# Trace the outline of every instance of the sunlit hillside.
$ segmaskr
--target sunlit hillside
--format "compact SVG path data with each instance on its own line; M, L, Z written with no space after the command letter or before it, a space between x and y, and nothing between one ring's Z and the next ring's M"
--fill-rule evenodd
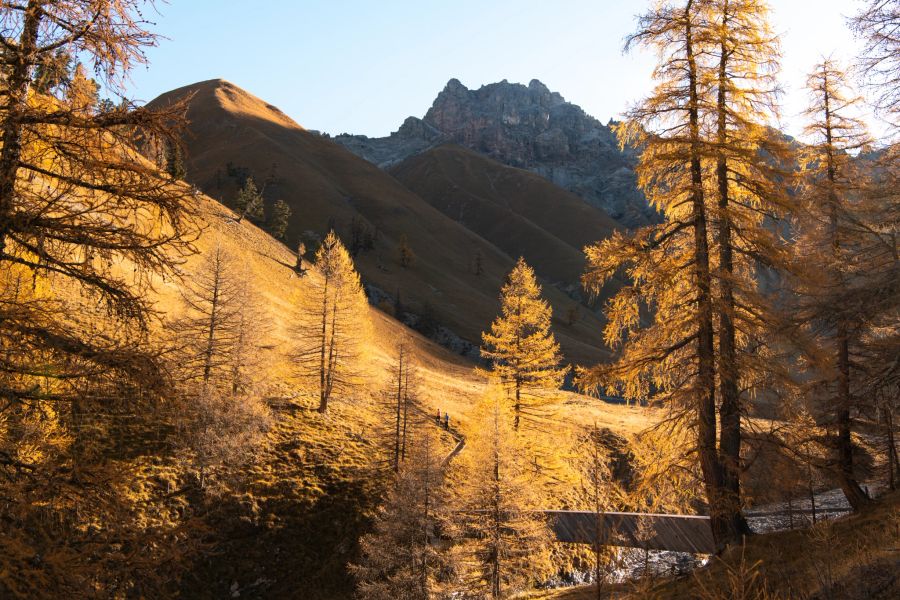
M297 299L306 292L313 273L299 276L294 269L296 255L249 222L237 222L233 212L201 194L195 198L204 230L195 243L197 252L180 267L181 278L157 281L156 307L169 318L176 318L185 305L181 295L202 270L205 260L216 247L240 258L241 273L254 291L254 302L264 312L262 372L256 375L265 392L274 419L269 446L236 496L226 492L205 509L204 519L218 531L215 538L222 554L199 569L197 583L186 583L185 593L213 597L228 590L233 583L253 597L288 596L298 577L318 581L321 589L309 592L309 598L329 598L348 591L344 568L354 549L337 540L350 540L374 509L374 495L379 487L377 477L366 484L358 480L361 472L375 474L382 450L376 443L374 432L384 418L381 403L400 341L411 343L419 370L421 409L430 416L439 410L450 415L455 429L466 436L482 426L471 418L479 397L485 393L488 379L475 372L475 366L372 307L368 310L374 331L367 348L366 382L356 395L338 398L327 416L314 412L315 399L298 377L292 358L296 334L291 331L297 315ZM630 437L655 422L660 414L648 408L603 403L571 392L549 391L545 416L528 429L535 442L564 458L577 455L574 441L587 423L616 432L627 445ZM553 458L555 466L542 481L541 508L552 509L584 507L575 464ZM442 452L448 453L457 442L445 433ZM338 530L322 529L326 522L340 524ZM235 543L231 538L255 540Z
M642 0L633 3L325 2L240 3L205 0L25 0L0 3L0 600L263 599L267 600L896 599L900 593L900 118L900 0L820 0L814 8L789 0Z

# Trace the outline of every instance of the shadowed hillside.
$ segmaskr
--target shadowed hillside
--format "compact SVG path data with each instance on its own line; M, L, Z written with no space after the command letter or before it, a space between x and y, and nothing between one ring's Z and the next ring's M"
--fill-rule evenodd
M447 144L412 157L390 170L397 179L444 214L464 225L512 256L522 255L545 280L576 294L580 292L579 280L584 270L583 247L609 236L618 224L600 209L592 207L573 194L528 171L508 167L460 146Z

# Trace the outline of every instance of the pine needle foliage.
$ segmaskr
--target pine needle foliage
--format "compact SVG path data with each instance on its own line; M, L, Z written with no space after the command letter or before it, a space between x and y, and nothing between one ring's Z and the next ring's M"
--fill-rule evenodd
M613 364L580 371L582 385L589 390L601 386L632 399L650 398L667 406L675 421L686 420L696 432L696 449L717 538L722 543L739 537L734 528L735 514L725 501L722 468L717 448L716 389L713 306L709 224L710 216L704 172L712 154L704 139L702 125L711 108L708 79L703 76L701 59L704 55L703 35L710 19L699 2L660 3L639 18L638 31L629 38L626 47L641 45L658 51L659 57L654 76L658 83L652 94L628 112L628 119L616 129L621 143L642 149L637 169L638 182L651 204L663 215L664 222L629 234L615 233L612 237L586 249L588 265L582 282L589 291L598 294L604 283L621 269L631 282L609 300L605 333L606 344L620 352ZM651 323L644 322L649 312Z
M0 6L3 51L0 60L0 368L0 494L5 499L0 511L0 597L95 597L100 589L120 594L140 576L146 583L144 594L162 590L176 570L165 536L170 532L153 517L141 522L133 490L134 474L120 457L148 451L135 449L153 410L171 389L161 352L148 334L157 317L149 298L155 278L177 276L176 267L191 252L198 229L188 187L164 175L135 149L135 142L175 142L185 107L179 103L159 111L138 107L126 99L116 104L97 101L98 84L86 74L91 71L110 93L121 93L130 67L145 63L143 51L156 41L141 13L150 3L134 0L25 1ZM141 561L122 548L142 548ZM180 550L189 555L196 546L186 542ZM171 565L154 573L150 563ZM75 55L90 67L72 66Z
M713 296L717 330L716 358L720 430L719 453L726 502L730 503L734 529L742 534L750 533L746 522L740 517L742 425L749 402L760 392L775 393L781 387L790 387L790 379L777 367L783 363L781 337L775 334L784 319L774 305L778 302L761 291L762 275L789 271L792 259L785 239L779 233L796 207L787 192L791 176L787 170L792 164L791 147L767 125L777 119L779 43L769 24L769 4L759 0L711 0L703 6L710 24L703 30L704 46L709 46L710 67L702 71L716 100L710 114L715 190L711 199Z
M528 588L548 567L551 534L545 520L534 511L541 509L541 497L526 458L526 450L522 436L514 431L510 412L502 389L493 385L480 401L472 420L478 425L467 438L466 451L460 456L461 468L457 476L455 505L457 513L460 562L465 592L476 597L502 598Z
M834 473L852 507L859 508L869 502L858 481L854 466L852 431L852 413L860 408L859 383L860 365L855 363L867 325L896 312L896 285L889 283L897 268L896 235L891 233L890 216L892 203L873 191L873 170L864 168L859 153L866 150L872 142L859 115L861 99L852 92L846 76L834 59L825 59L809 76L807 86L810 93L806 132L810 142L803 152L801 197L805 209L797 220L797 261L804 266L796 286L800 304L799 313L820 348L830 348L829 356L810 356L818 381L817 392L830 398L821 414L829 426L835 448Z
M365 370L363 351L370 337L370 329L367 300L358 274L348 251L334 232L330 230L316 253L314 264L307 279L307 288L298 300L295 334L297 341L294 357L298 375L315 386L319 399L318 411L324 413L333 394L350 394L360 386Z
M349 566L357 582L357 594L360 599L385 600L419 600L440 597L439 592L444 589L449 558L445 544L439 537L440 528L449 517L447 492L443 479L442 457L436 429L428 423L420 423L411 434L408 458L394 475L383 503L375 519L373 531L360 540L362 559L359 564Z
M242 221L245 217L257 222L261 221L264 216L264 200L252 177L248 177L243 186L239 191L234 203L236 211L239 213L238 222Z
M664 222L629 234L619 233L585 250L589 262L582 283L597 295L606 281L621 271L630 282L608 302L605 342L620 354L612 364L579 371L580 384L590 390L602 387L635 400L650 399L669 408L671 423L684 423L696 432L695 450L712 516L714 533L721 546L737 539L748 530L740 514L741 428L747 401L762 389L769 389L786 374L771 365L781 346L775 334L780 316L759 288L760 268L780 270L790 263L785 243L776 232L793 207L784 189L790 149L769 131L768 124L777 114L778 41L769 29L767 4L753 0L689 0L657 3L639 19L637 32L627 39L626 48L637 45L658 51L654 92L628 112L628 119L616 128L621 145L639 148L638 182L652 206L660 212Z
M492 324L490 331L482 334L481 356L492 363L493 372L510 391L514 399L514 427L518 429L522 418L534 418L542 415L541 407L544 402L535 392L548 389L558 389L569 368L560 366L561 358L560 348L551 331L552 310L548 302L541 298L541 289L532 268L521 257L508 277L501 291L501 313Z
M864 47L859 61L864 80L873 93L876 107L895 130L900 126L900 0L867 0L858 13L851 18L851 27L856 35L863 40Z

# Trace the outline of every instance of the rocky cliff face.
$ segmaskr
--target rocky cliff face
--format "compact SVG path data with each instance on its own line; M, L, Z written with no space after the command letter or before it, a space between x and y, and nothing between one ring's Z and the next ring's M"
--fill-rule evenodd
M441 143L455 142L508 165L530 170L577 194L590 204L600 207L624 225L635 226L654 220L654 214L637 188L633 168L635 158L631 152L620 152L612 130L537 80L533 80L526 86L503 81L471 90L455 79L451 79L422 119L409 117L398 131L384 138L344 135L333 138L358 155L385 168Z

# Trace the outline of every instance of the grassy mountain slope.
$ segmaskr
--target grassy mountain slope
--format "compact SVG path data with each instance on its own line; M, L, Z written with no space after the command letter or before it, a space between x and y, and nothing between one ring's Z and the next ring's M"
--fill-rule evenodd
M528 171L507 166L458 145L447 144L412 157L390 170L397 179L440 211L488 240L511 256L523 256L545 280L576 288L584 267L583 247L609 236L618 224L602 211L587 204L575 195Z
M264 354L260 376L274 418L267 448L246 474L246 479L219 496L205 497L194 489L179 499L182 513L191 514L207 529L197 531L216 551L191 567L189 576L180 581L179 590L186 598L227 598L237 590L242 598L350 598L353 586L344 568L355 557L356 541L377 504L378 482L372 459L378 455L371 433L377 420L376 400L396 351L396 341L406 336L414 343L422 381L421 394L426 410L447 410L463 433L480 425L472 422L468 414L486 384L466 361L413 332L376 308L369 308L374 330L368 355L370 383L353 398L337 398L325 416L315 412L316 394L294 378L292 362L294 303L313 274L301 279L292 272L293 255L287 248L247 221L237 223L234 213L202 194L196 198L204 230L196 244L198 252L182 265L182 278L156 281L156 307L169 318L180 312L182 291L202 267L204 257L217 246L239 258L266 322ZM584 423L597 423L624 435L637 431L656 418L654 411L599 403L575 394L560 392L555 405L555 417L542 428L548 443L574 439L572 431ZM152 465L143 467L141 478L151 487L169 476L165 458L152 457ZM564 500L547 495L548 507L564 507ZM572 490L562 488L561 497ZM184 484L175 480L174 489Z
M189 126L186 138L188 180L216 199L227 200L235 196L238 184L228 170L252 174L259 183L275 173L266 195L270 202L280 196L293 210L287 238L293 243L304 230L321 234L331 225L347 241L354 218L378 232L373 250L361 252L356 262L365 281L394 296L398 290L405 305L415 312L431 306L439 321L464 338L477 344L480 335L497 313L500 284L517 259L437 210L388 174L327 139L308 132L272 106L223 80L212 80L174 90L153 101L156 106L192 94L188 112ZM571 328L557 318L557 335L569 359L580 363L602 359L599 319L585 311L584 317ZM575 302L548 286L547 294L560 318ZM410 268L400 267L398 245L404 235L417 258ZM477 277L469 266L477 249L483 257L484 273Z

